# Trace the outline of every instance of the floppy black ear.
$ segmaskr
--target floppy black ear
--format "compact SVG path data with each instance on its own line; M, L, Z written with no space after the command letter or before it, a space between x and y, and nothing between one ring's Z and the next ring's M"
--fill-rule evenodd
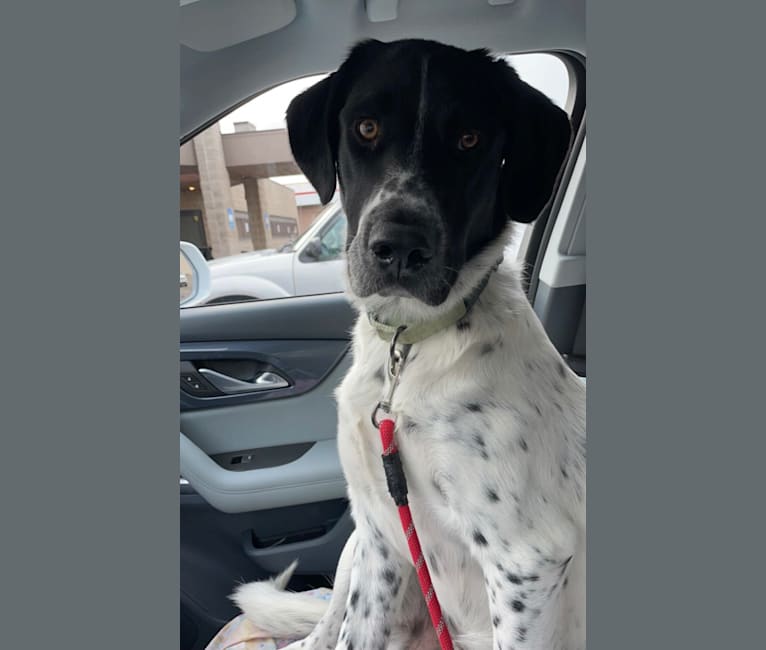
M508 106L507 138L504 152L505 160L501 181L501 192L506 215L515 222L529 223L537 217L549 201L556 181L570 145L571 129L567 114L550 101L545 95L519 79L515 72L509 68L506 73Z
M295 161L318 193L322 204L328 203L335 191L336 179L334 151L338 142L333 143L329 130L328 105L336 72L294 98L287 109L286 118L290 145Z
M329 202L335 192L336 180L336 166L339 136L339 113L347 96L351 83L362 65L382 43L374 40L366 40L353 47L347 59L336 72L294 98L287 109L286 118L289 140L295 161L318 193L322 204Z

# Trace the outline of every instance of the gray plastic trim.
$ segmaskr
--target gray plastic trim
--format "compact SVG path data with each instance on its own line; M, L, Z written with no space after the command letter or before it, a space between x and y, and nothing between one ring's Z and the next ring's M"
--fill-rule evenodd
M186 308L180 311L180 339L183 343L210 341L238 341L258 339L267 340L324 339L349 340L357 314L343 293L328 294Z
M540 281L534 303L534 310L542 323L551 341L561 354L571 354L581 318L586 297L586 285L582 284L577 286L551 287ZM585 332L582 332L582 341L584 346Z
M180 432L180 471L200 495L213 507L227 513L247 512L346 497L346 486L337 452L335 439L318 442L305 454L294 462L274 468L264 468L252 471L234 472L223 469L185 435Z
M219 50L284 28L294 20L297 14L295 0L228 0L226 10L221 11L221 0L180 0L179 25L179 39L182 44L199 51L208 52Z
M319 440L335 440L337 428L337 410L334 392L351 365L351 355L347 354L320 384L310 391L301 395L284 399L208 409L182 411L180 415L180 428L191 441L209 455L213 455L247 449L311 442Z
M313 445L313 443L300 443L296 444L257 448L245 450L240 450L223 454L218 454L210 457L220 466L230 471L250 471L263 468L282 466L296 460L306 453Z
M584 247L585 210L586 198L585 183L586 141L583 141L559 210L542 263L539 274L539 282L554 288L586 284L586 259ZM578 235L578 230L583 230L582 235Z

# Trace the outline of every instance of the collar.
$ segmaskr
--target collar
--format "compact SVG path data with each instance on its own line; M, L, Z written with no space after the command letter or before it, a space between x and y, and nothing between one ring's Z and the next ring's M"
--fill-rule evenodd
M474 305L487 285L491 276L503 261L502 255L496 262L485 274L467 297L457 303L451 308L435 319L412 325L405 323L385 323L380 320L372 313L368 313L368 320L380 338L388 342L392 340L397 331L402 329L397 339L400 344L411 345L422 341L456 323L464 317Z

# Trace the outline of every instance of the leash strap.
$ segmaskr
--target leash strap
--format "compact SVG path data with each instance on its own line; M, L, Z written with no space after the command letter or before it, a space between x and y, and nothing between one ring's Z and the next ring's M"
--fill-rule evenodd
M398 450L394 437L395 423L391 418L382 418L379 424L379 431L383 448L383 463L389 490L397 506L399 516L431 620L442 650L453 650L452 640L443 616L439 602L432 583L431 576L424 558L415 526L408 503L406 480Z

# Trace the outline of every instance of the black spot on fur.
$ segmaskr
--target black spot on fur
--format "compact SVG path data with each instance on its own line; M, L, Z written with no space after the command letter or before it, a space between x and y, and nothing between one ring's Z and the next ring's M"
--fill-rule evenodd
M383 370L382 368L378 368L375 372L374 374L374 378L378 381L382 383L384 380L384 375Z
M519 445L524 452L528 452L528 445L525 439L523 437L519 439Z
M527 629L526 627L519 627L517 630L517 641L522 642L526 641Z
M490 502L498 502L501 500L500 499L496 491L490 488L486 488L486 495Z
M390 568L384 570L382 574L383 579L390 585L393 585L396 579L396 575L394 571Z
M542 416L542 411L538 404L534 403L536 404L533 404L535 410L538 416Z
M358 601L359 596L359 592L358 590L354 590L351 594L349 604L350 602L350 608L353 609L355 608Z
M494 350L494 346L490 343L483 343L480 350L480 355L483 356L490 354Z
M439 576L440 572L439 566L437 558L434 554L428 554L428 565L430 568L430 570L435 576Z
M489 456L486 450L486 444L483 437L479 434L473 434L473 440L478 449L480 454L484 460L488 460Z
M568 474L564 466L562 465L560 468L561 473L564 478L568 478Z
M478 403L474 402L466 404L466 409L470 412L482 412L482 405Z
M492 623L494 627L498 627L499 623L500 625L501 620L499 616L495 615L492 619Z
M535 574L532 574L528 576L527 575L525 579L532 582L535 582L539 580L539 576Z
M458 331L464 331L469 330L471 325L469 320L467 319L461 319L461 320L457 322L456 326Z
M520 600L516 599L511 602L511 607L515 612L519 612L519 613L524 611L526 607L524 603Z
M506 578L513 584L517 585L521 585L523 581L522 582L522 578L517 575L510 572L506 572Z
M473 539L476 544L480 546L487 546L487 541L483 534L478 530L473 531Z
M563 585L564 588L566 588L568 584L568 578L569 577L565 578Z

